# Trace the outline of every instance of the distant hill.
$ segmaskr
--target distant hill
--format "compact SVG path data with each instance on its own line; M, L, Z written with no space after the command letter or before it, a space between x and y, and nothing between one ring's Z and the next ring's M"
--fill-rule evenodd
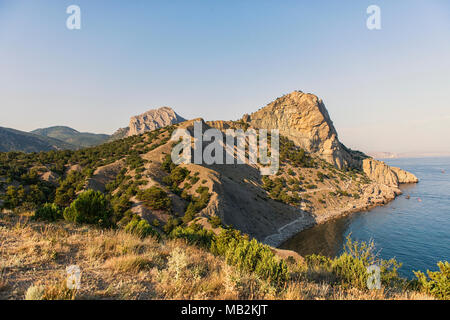
M76 130L69 127L63 126L53 126L53 127L37 129L31 132L32 133L38 135L52 138L60 140L79 148L89 147L101 144L107 141L110 136L105 134L97 134L84 132L80 132Z
M368 155L376 159L386 159L393 158L397 158L400 156L396 153L388 152L369 152Z
M42 136L9 128L0 127L0 152L16 151L31 152L35 152L55 150L76 149L76 146L54 138Z

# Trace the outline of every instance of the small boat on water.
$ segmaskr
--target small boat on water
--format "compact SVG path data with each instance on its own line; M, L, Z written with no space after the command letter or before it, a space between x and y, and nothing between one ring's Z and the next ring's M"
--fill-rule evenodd
M410 195L407 195L406 198L407 199L409 200L410 199Z
M444 175L446 173L445 170L441 170L441 171Z

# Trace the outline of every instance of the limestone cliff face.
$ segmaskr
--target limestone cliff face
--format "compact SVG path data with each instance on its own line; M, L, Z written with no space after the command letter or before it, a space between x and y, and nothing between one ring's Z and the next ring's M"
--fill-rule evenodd
M343 145L339 142L337 133L326 109L321 99L312 94L308 94L296 91L279 98L260 110L249 115L245 115L241 120L256 128L273 129L280 129L280 134L287 137L299 146L311 153L320 157L330 163L340 168L351 165L353 160L350 154Z
M129 129L126 135L130 136L144 133L145 132L150 131L181 122L185 121L185 119L175 113L173 109L169 107L161 107L161 108L148 111L140 115L135 116L130 118Z
M375 160L360 152L352 151L348 149L339 141L337 132L321 99L312 94L307 94L299 91L295 91L277 99L263 108L249 115L244 115L242 121L256 128L273 129L279 129L280 133L308 152L321 158L339 168L347 167L356 167L362 169L370 179L377 183L388 186L397 187L401 183L415 183L419 180L412 174L401 169L390 167L383 162Z
M379 183L390 186L398 186L399 182L398 178L394 171L387 165L383 162L371 158L363 159L362 166L363 170L370 179Z
M402 169L395 167L390 167L392 170L397 176L398 180L400 184L405 183L418 183L419 181L419 179L413 174Z
M420 180L413 174L399 168L395 167L391 167L381 161L376 160L371 158L363 159L362 169L370 179L384 185L392 186L397 187L401 184L406 183L416 183Z

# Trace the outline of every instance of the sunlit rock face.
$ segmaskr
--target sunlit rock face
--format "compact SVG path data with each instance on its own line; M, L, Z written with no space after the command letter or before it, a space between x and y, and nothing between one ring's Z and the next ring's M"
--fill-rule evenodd
M185 119L178 115L172 108L168 107L160 107L162 108L150 110L142 114L130 118L129 129L127 135L130 136L144 133L145 132L150 131L181 122L185 121Z
M295 91L277 99L269 104L265 107L249 115L245 115L241 120L256 128L273 129L279 129L281 135L285 136L291 140L297 145L309 152L340 168L352 165L354 161L349 151L339 142L337 133L323 102L316 95L304 93L299 91Z

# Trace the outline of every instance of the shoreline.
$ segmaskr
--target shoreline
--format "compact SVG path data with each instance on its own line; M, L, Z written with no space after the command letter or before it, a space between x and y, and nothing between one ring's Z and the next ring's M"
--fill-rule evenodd
M275 248L279 249L282 244L294 236L303 231L313 227L333 220L334 219L341 218L351 214L368 211L372 209L386 205L392 202L399 196L403 194L403 192L400 188L400 192L393 198L388 200L384 203L373 203L368 205L366 204L358 206L355 204L351 204L346 208L338 209L319 215L312 214L308 215L303 215L297 219L290 222L278 228L278 233L272 234L264 238L263 243Z

